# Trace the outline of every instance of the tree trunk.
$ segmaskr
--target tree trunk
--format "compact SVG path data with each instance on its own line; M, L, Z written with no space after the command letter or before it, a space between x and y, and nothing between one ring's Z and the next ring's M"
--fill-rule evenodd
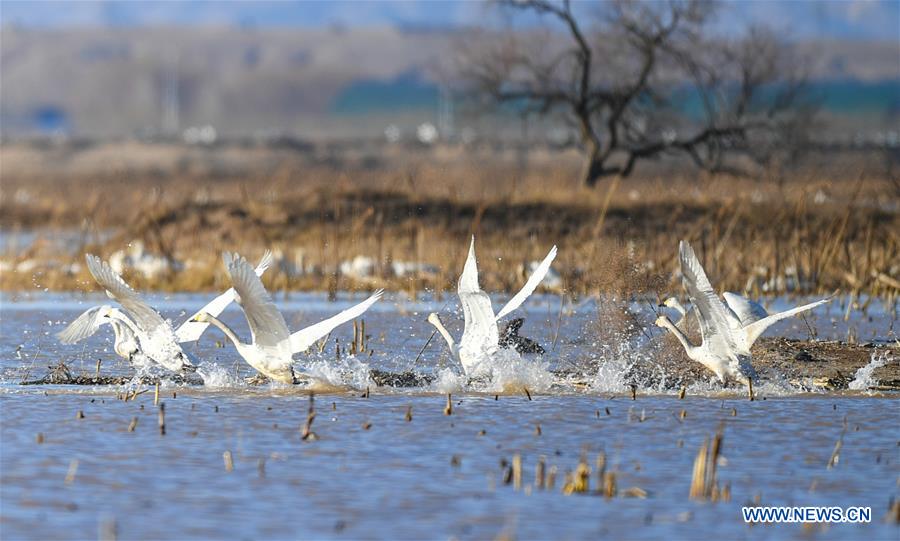
M589 188L593 188L602 177L604 169L603 162L600 158L600 150L599 145L589 144L586 152L584 164L582 165L581 179L583 185Z

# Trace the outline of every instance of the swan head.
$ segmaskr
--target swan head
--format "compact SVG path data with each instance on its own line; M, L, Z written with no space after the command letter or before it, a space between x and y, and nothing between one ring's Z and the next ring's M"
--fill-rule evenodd
M427 318L428 322L435 326L442 326L442 323L437 313L430 313Z
M655 321L656 326L665 328L671 325L672 325L671 322L667 316L663 315L664 316L659 316Z
M210 321L209 316L210 315L205 312L201 312L196 314L188 321L193 322L198 322L205 323Z

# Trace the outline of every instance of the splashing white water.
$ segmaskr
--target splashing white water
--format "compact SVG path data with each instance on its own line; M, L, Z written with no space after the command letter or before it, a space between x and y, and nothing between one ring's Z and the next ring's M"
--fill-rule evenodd
M322 390L345 389L349 388L361 390L372 384L369 375L369 366L354 357L346 357L337 361L331 360L314 360L306 366L305 374L313 380L310 385L310 389Z
M197 367L197 373L203 380L204 386L213 388L236 387L244 384L243 380L234 372L221 365L208 361L204 361Z
M513 349L499 349L491 358L489 367L490 373L489 382L486 391L495 392L521 392L522 388L526 388L531 391L542 392L548 390L554 381L554 377L548 370L547 363L537 360L525 359Z
M447 393L456 392L462 390L466 387L467 380L466 376L455 372L449 368L443 368L437 372L437 377L431 385L433 390L443 393Z
M849 390L867 391L872 386L878 383L874 376L874 371L879 368L884 366L889 362L893 361L893 357L889 356L886 352L877 353L873 351L869 363L857 370L852 381L848 385Z

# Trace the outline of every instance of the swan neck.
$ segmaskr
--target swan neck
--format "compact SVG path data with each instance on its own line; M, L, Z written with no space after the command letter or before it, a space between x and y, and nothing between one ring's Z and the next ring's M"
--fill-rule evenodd
M670 321L667 319L663 321L663 325L675 336L682 345L687 353L691 354L695 347L681 330Z
M115 324L115 322L118 322L126 327L134 333L132 334L139 335L140 331L134 323L128 317L121 313L115 312L111 318L111 322L113 322L114 331L118 337L120 330Z
M115 319L111 319L110 324L113 329L115 338L115 343L120 343L124 338L123 334L122 323Z
M223 322L214 316L207 314L208 322L217 327L237 346L243 346L246 345L242 343L234 331L231 329Z
M449 332L442 324L439 320L430 322L435 326L438 331L443 337L452 351L454 350L455 346L455 341L452 336Z

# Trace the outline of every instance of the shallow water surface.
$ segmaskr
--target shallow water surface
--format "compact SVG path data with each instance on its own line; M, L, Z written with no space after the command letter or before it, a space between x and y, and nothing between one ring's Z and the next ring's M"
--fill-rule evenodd
M52 335L87 307L106 301L98 296L38 295L14 299L2 295L0 354L0 532L4 539L84 539L116 533L120 539L203 538L435 538L484 539L505 535L519 539L580 538L679 539L683 538L776 539L812 536L823 539L897 539L898 529L884 520L891 498L897 498L900 465L900 404L894 396L805 394L783 387L763 388L761 401L747 402L739 392L711 388L679 400L672 390L641 388L634 402L617 371L642 361L641 346L660 331L626 333L614 344L598 339L597 306L589 302L560 307L557 297L539 296L525 305L523 334L539 340L549 350L543 361L519 366L521 381L508 392L464 384L438 336L417 360L432 329L423 321L429 311L440 311L456 336L462 328L454 297L411 302L394 298L376 305L365 317L371 353L335 362L335 338L344 349L352 336L352 325L336 330L324 352L298 356L298 368L331 381L330 391L315 393L314 442L300 439L310 406L309 389L277 385L249 386L243 380L250 372L216 329L209 330L192 350L218 386L163 383L159 398L165 405L165 436L160 433L152 389L125 403L116 394L150 387L20 386L18 381L43 375L48 366L64 359L74 372L93 373L99 357L103 374L130 374L134 370L111 355L111 333L105 330L82 344L61 347ZM870 506L874 522L809 528L791 524L747 527L741 517L741 506L754 501L775 506ZM688 500L693 463L700 446L720 428L725 435L717 482L730 487L731 501L714 503ZM600 452L617 479L618 495L610 499L593 494L562 495L565 474L575 469L583 452L592 468ZM306 294L277 299L292 329L312 323L361 300L362 294L327 303L322 295ZM847 333L840 307L829 307L800 320L782 322L767 334L805 338L812 331L825 339ZM366 389L366 366L433 374L439 381L419 389ZM205 296L150 297L153 305L177 322L204 303ZM602 368L579 385L541 385L546 371L601 364ZM876 337L887 336L890 319L874 307L872 320L856 316L850 321ZM558 473L552 491L535 487L535 467L541 456ZM502 463L519 454L523 464L522 488L505 483ZM231 307L222 317L243 336L249 335L239 310ZM444 415L447 391L452 392L452 415ZM646 498L626 497L635 486L646 492ZM838 461L826 467L839 439ZM533 388L531 399L519 390L523 384ZM227 471L225 452L230 452L234 469ZM590 481L591 493L599 486L594 471Z
M500 396L454 396L453 415L445 416L443 396L337 394L316 396L315 441L300 440L309 402L306 397L269 391L215 392L182 389L164 392L166 434L160 435L151 392L125 403L108 392L73 393L47 390L3 394L2 506L4 538L82 539L113 523L122 538L439 538L484 539L507 533L522 539L621 537L640 539L696 537L703 532L718 538L747 539L798 537L806 534L801 525L745 526L739 508L757 498L764 505L872 506L874 521L866 525L832 525L817 536L823 539L896 539L897 527L882 521L897 490L898 454L897 401L871 398L786 398L757 401L662 397L631 399L576 396ZM724 444L718 482L730 485L731 502L708 503L688 501L692 464L702 442L724 425ZM583 451L593 466L596 453L605 452L609 470L616 473L619 495L609 500L594 494L564 496L560 490L565 472L575 468ZM519 453L523 459L523 489L504 484L500 461ZM540 456L559 470L554 490L535 489L535 466ZM825 467L847 420L847 429L836 468ZM647 491L646 500L622 496L631 486ZM226 470L223 452L233 453L233 471ZM135 432L127 432L132 418L138 419Z

